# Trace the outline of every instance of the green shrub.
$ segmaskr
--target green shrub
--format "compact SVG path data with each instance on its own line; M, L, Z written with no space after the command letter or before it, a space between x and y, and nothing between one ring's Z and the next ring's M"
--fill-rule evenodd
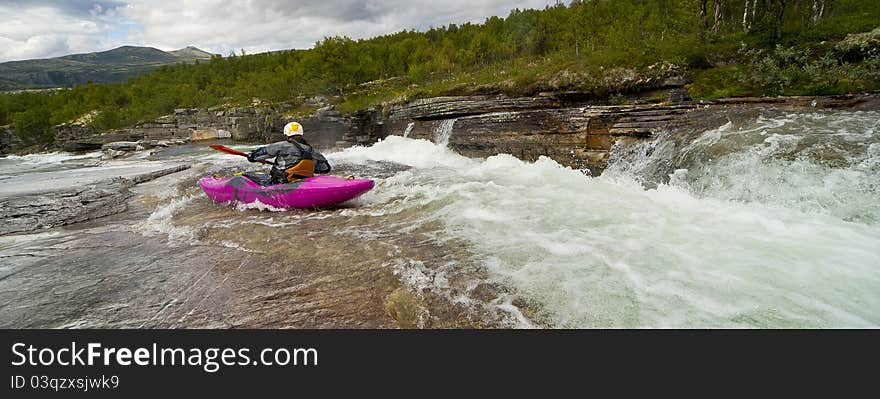
M690 75L692 82L686 86L691 97L695 99L713 99L754 95L755 93L740 82L739 66L730 66L694 72Z
M54 139L48 114L39 108L35 108L13 115L13 122L16 136L27 146L51 144Z
M834 51L816 46L799 46L787 47L778 44L772 51L757 49L743 50L742 54L745 61L742 70L738 75L738 81L762 95L820 95L839 94L864 90L871 90L876 87L880 81L880 73L877 68L879 57L875 55L856 63L841 61Z
M848 35L834 46L834 50L838 56L845 61L856 62L875 57L880 56L880 27L869 32Z

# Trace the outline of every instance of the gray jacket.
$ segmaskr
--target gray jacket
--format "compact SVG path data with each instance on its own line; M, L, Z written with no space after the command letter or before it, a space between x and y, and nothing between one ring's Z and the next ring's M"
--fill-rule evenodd
M305 159L311 159L315 161L315 173L327 173L331 171L331 166L324 156L317 151L302 138L295 138L295 139L277 142L263 147L258 148L250 153L249 160L258 162L275 157L274 171L281 172L290 167Z

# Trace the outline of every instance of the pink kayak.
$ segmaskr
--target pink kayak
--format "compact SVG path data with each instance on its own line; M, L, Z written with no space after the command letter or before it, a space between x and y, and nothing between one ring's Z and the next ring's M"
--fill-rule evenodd
M260 186L244 176L222 177L207 176L199 180L200 185L208 197L219 202L233 202L249 203L258 202L278 208L320 208L333 206L357 197L373 188L374 184L373 180L359 179L349 179L333 176L316 176L292 183L267 186Z

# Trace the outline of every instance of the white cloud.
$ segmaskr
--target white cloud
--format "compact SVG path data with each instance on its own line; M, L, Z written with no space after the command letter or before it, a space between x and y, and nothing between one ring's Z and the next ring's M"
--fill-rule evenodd
M0 60L54 56L74 52L105 50L122 44L143 45L169 50L194 45L205 50L225 55L243 48L249 53L295 48L308 48L325 36L344 35L358 39L391 33L406 29L422 30L451 23L480 22L492 15L506 16L512 8L539 8L556 2L552 0L386 0L312 0L308 1L254 0L233 2L218 0L185 1L177 0L133 0L123 3L112 1L96 2L81 0L57 3L38 1L22 1L15 6L0 5L0 19L13 22L0 25Z
M105 9L95 14L70 12L71 10L44 4L31 4L24 2L12 4L0 4L0 20L4 21L0 26L0 61L58 56L78 52L89 52L120 44L119 40L115 40L105 35L113 30L115 22L112 18L112 12Z

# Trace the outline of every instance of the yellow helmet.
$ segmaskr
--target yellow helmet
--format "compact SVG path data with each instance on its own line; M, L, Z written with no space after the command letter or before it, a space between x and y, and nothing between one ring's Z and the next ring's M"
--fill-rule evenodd
M303 129L301 124L297 122L289 122L284 126L283 130L283 134L287 136L294 136L298 135L302 136L304 134Z

